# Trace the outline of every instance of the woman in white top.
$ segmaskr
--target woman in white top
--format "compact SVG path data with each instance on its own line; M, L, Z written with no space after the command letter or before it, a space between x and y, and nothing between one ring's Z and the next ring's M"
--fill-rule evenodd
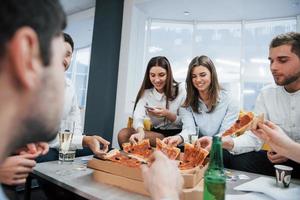
M148 63L143 82L135 100L133 119L133 128L125 128L120 131L118 135L118 140L120 147L124 142L129 142L135 143L149 137L151 146L155 146L156 137L162 139L165 137L175 135L181 132L182 128L182 124L180 119L178 116L178 111L185 98L185 91L184 84L177 83L173 78L171 67L167 58L162 56L158 56L150 59ZM144 118L150 118L152 125L151 131L146 131L144 127Z
M179 112L183 123L183 130L179 135L170 137L164 139L164 142L171 145L177 145L183 142L188 142L189 135L197 135L198 137L207 136L212 136L217 134L221 134L226 130L234 123L238 116L239 111L238 104L232 101L227 91L221 88L218 79L215 67L213 63L209 57L202 55L194 58L189 65L186 81L187 89L187 97L182 108L181 107Z

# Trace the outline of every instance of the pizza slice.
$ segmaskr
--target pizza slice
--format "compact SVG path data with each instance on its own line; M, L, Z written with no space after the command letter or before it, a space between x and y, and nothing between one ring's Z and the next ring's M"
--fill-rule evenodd
M146 160L150 157L153 152L153 150L151 146L150 145L149 139L144 139L136 144L128 143L122 143L123 151L129 154L135 155L140 157Z
M132 167L136 168L140 167L141 164L145 164L140 160L135 158L129 157L129 156L122 153L119 150L115 149L107 153L103 158L103 159L111 161L128 167Z
M180 153L180 149L176 147L172 147L168 145L163 142L158 138L156 138L156 149L162 152L168 157L173 160L174 160L178 157Z
M234 137L237 137L241 135L246 131L250 129L256 129L257 127L258 122L263 122L264 120L264 115L262 114L255 116L253 112L246 112L242 111L241 113L240 111L239 117L231 127L222 134L222 137L230 135Z
M193 145L189 143L185 143L184 150L184 154L182 159L180 160L179 167L181 170L185 170L194 168L202 165L205 159L209 153L208 151L202 148L197 148Z

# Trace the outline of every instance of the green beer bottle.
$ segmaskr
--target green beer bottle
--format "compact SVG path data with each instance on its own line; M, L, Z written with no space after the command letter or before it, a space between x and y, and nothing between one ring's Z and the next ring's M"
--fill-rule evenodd
M205 173L204 176L204 192L203 199L206 200L224 200L225 198L225 193L226 179L224 171L223 162L222 147L222 143L221 138L217 136L213 136L213 140L212 147L210 153L210 160L208 168Z

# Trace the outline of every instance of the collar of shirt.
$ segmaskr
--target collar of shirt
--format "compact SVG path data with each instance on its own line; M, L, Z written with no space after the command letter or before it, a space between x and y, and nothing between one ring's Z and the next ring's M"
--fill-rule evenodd
M282 92L286 94L287 95L292 96L300 94L300 90L293 92L289 93L291 92L286 91L286 89L282 86L281 88Z
M164 93L159 93L153 86L152 91L152 93L155 99L159 101L162 101L165 96Z

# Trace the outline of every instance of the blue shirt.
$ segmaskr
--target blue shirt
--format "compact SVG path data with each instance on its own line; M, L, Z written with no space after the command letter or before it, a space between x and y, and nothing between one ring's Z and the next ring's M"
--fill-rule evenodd
M199 113L193 112L191 107L184 108L180 108L179 113L182 120L183 125L183 129L180 134L183 138L186 143L188 140L188 135L195 135L197 128L199 132L197 137L206 136L212 136L217 134L221 134L231 126L237 120L239 112L239 107L237 103L232 100L229 96L228 92L221 89L217 104L215 108L212 112L208 112L208 109L204 102L199 98Z

